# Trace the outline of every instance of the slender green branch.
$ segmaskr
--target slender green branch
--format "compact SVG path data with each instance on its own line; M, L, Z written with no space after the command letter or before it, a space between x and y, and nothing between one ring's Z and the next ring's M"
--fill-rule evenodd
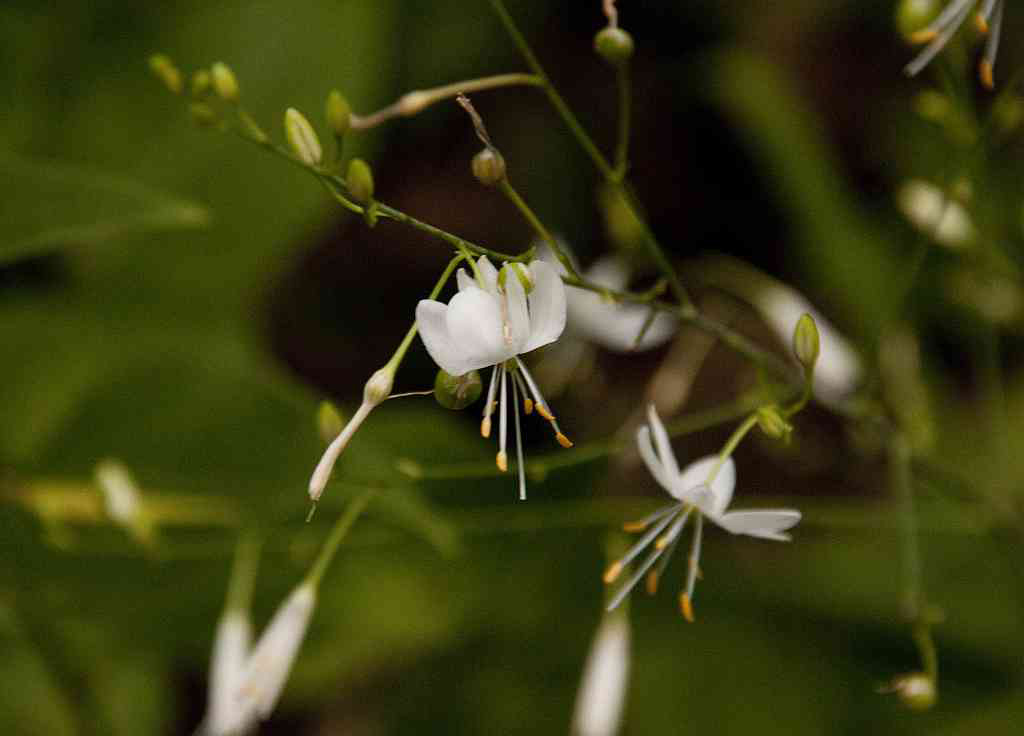
M374 495L375 491L369 491L351 501L332 529L321 551L306 577L306 581L314 587L318 585L336 553L339 546Z
M631 130L631 86L628 68L628 64L623 64L617 68L616 77L619 101L618 118L618 138L616 152L614 172L617 180L621 181L625 179L629 165L629 150Z
M250 606L258 565L260 546L260 538L253 532L244 532L237 545L231 573L227 602L228 610L247 611Z
M758 418L756 413L750 415L730 436L718 455L716 462L708 476L706 483L711 486L724 464L732 454L743 438L757 423Z
M397 370L418 331L418 324L414 322L399 345L395 352L385 367L389 367L393 371ZM436 299L458 265L466 256L460 253L451 260L438 280L428 298L432 300Z
M910 470L911 453L909 445L902 433L896 432L891 435L889 446L890 481L899 505L899 512L902 524L904 579L904 606L907 617L912 621L917 621L922 615L923 605L921 589L921 568L916 515L914 504Z
M561 245L545 226L513 186L509 183L507 179L503 179L500 185L501 190L510 201L514 204L534 230L545 242L571 277L579 278L579 275L572 261Z

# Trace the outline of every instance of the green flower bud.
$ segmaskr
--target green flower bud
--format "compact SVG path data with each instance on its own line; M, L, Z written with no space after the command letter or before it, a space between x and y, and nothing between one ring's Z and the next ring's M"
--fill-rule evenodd
M149 66L152 71L172 93L178 94L182 91L183 85L182 76L169 57L163 54L154 54L149 59Z
M191 82L191 92L194 97L203 97L208 93L212 85L212 81L210 73L204 69L200 69L194 73Z
M606 27L596 34L594 40L595 51L607 62L613 66L620 66L629 61L634 51L634 42L632 36L623 29L616 27Z
M533 288L533 284L531 276L528 269L524 264L518 263L506 263L499 272L497 282L500 288L504 290L507 279L507 275L510 271L517 276L523 288L525 293L529 294Z
M487 186L493 186L498 184L506 178L506 166L503 156L495 150L490 148L484 148L473 157L471 164L473 174L479 182Z
M757 410L757 421L759 426L764 433L773 439L778 439L788 443L791 437L793 429L792 425L783 417L778 406L773 404L768 406L762 407Z
M351 109L347 101L338 90L334 89L327 95L325 106L325 114L329 126L337 137L344 137L350 128L351 120Z
M359 157L351 160L348 166L346 177L346 185L353 200L360 204L367 205L372 202L374 194L374 183L371 167Z
M928 39L914 37L936 18L940 10L940 0L901 0L897 7L895 20L898 31L905 37L913 41L923 42Z
M207 104L202 102L194 102L189 105L189 112L193 122L202 127L211 126L217 122L218 116L215 110Z
M227 65L222 62L215 62L211 68L211 72L213 87L218 96L227 101L232 102L237 102L239 98L239 88L236 77L231 69Z
M813 317L806 313L798 320L793 337L793 350L798 360L808 372L812 371L820 353L820 340L818 330Z
M482 390L482 382L479 372L475 370L460 376L453 376L443 370L439 370L436 377L434 389L434 397L440 405L446 408L454 410L461 410L472 404L480 397Z
M382 402L390 396L393 386L395 371L392 367L386 365L382 368L377 370L366 383L364 387L364 403L371 406L375 406Z
M320 163L322 155L322 148L316 133L309 121L297 110L293 108L288 108L285 113L284 120L284 125L287 142L294 153L299 159L308 165L315 166Z
M340 434L345 425L345 420L336 406L332 403L328 401L322 401L318 409L316 417L317 428L322 439L328 443Z

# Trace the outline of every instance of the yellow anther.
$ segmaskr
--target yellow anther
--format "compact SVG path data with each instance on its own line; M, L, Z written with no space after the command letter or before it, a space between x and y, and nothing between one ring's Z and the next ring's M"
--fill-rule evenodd
M499 470L503 472L507 472L508 468L508 464L507 453L504 451L498 451L496 458L496 463Z
M538 403L536 406L537 411L541 417L550 422L554 422L555 418L546 405L542 403Z
M670 534L665 534L658 538L655 544L655 548L659 551L663 550L667 547L671 540Z
M647 526L647 522L640 520L642 521L629 522L624 524L623 527L624 531L633 533L643 531Z
M529 398L524 398L524 412L528 415L532 413L534 408L534 404L533 400Z
M562 433L557 431L556 435L556 439L560 445L564 448L570 448L573 446L573 442Z
M913 33L909 37L910 43L921 44L931 43L938 35L936 31L929 29L923 29Z
M986 89L990 90L994 89L994 72L992 64L986 60L982 60L979 65L979 77L982 84Z
M622 564L619 562L615 562L607 569L603 576L603 582L606 584L610 584L615 581L622 571Z
M976 27L981 34L987 35L989 31L989 26L988 22L985 17L980 13L975 14L975 23Z
M492 421L491 423L491 418L488 416L483 418L480 430L482 437L489 438L491 431Z
M658 589L659 577L657 571L650 571L646 578L646 592L650 595L655 595Z
M695 621L690 597L685 592L680 594L680 607L682 615L688 622L692 623Z

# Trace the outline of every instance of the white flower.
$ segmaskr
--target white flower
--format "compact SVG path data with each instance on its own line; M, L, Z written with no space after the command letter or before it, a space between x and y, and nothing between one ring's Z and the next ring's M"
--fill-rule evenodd
M207 714L200 732L208 736L233 736L244 733L252 726L254 716L250 703L241 697L245 671L250 649L252 633L250 620L244 611L230 608L222 617L218 625L211 659Z
M289 595L277 610L253 649L244 671L238 697L240 708L245 712L251 712L260 720L267 718L273 710L282 691L307 630L316 600L316 591L313 584L305 581Z
M781 342L788 346L791 342L794 328L801 316L806 313L812 316L819 332L820 351L813 377L813 395L826 405L834 405L846 398L858 387L863 372L859 356L847 340L833 327L831 323L800 294L790 288L774 282L756 293L751 300Z
M789 541L790 537L784 532L799 522L801 515L799 511L786 509L727 511L736 482L735 464L730 457L722 461L718 455L705 457L690 464L680 473L671 448L669 437L654 408L650 406L648 412L649 425L638 429L637 442L640 455L657 481L677 502L626 528L636 532L651 527L637 543L605 573L605 583L612 583L625 567L654 541L653 550L611 601L609 610L615 608L636 584L660 558L661 562L648 578L648 589L652 592L656 589L657 581L667 564L689 516L696 511L695 525L686 588L679 599L683 613L688 620L693 620L691 602L698 569L704 517L731 533L778 541Z
M516 435L520 498L525 498L525 479L518 405L521 394L525 413L530 414L535 406L539 414L551 423L561 445L568 447L571 443L562 432L532 377L518 356L555 341L564 331L566 319L566 293L560 276L549 264L536 260L526 266L507 263L500 274L486 257L481 257L475 265L475 280L462 269L457 272L458 292L447 305L433 300L421 300L416 309L416 318L422 340L429 354L442 369L456 377L473 370L493 366L480 432L485 437L490 437L492 412L499 410L499 450L496 464L503 472L508 469L507 432L510 383Z
M613 736L619 731L628 687L631 638L629 623L626 615L612 614L605 616L599 627L586 662L581 684L577 696L571 733L575 736Z
M916 75L940 53L971 13L972 8L978 7L975 19L978 29L987 36L986 46L979 66L979 75L982 83L991 90L994 86L993 71L999 46L1004 0L951 0L934 21L925 28L913 34L911 40L915 42L928 44L921 53L906 66L905 71L910 76Z
M146 514L141 493L129 470L117 460L104 460L97 465L94 471L94 478L103 495L106 511L111 520L123 527L141 543L146 544L153 542L154 528L152 519Z
M966 248L974 240L975 230L970 217L963 205L932 184L922 180L909 180L900 188L897 199L900 208L904 214L916 228L933 237L939 243L955 250Z

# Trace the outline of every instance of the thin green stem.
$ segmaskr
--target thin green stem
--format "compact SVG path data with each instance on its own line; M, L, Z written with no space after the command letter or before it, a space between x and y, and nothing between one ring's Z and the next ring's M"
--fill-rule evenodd
M618 90L619 107L618 112L618 137L614 169L616 177L620 181L625 179L628 169L632 106L631 100L632 94L629 73L628 64L621 64L617 69L616 78Z
M392 357L385 366L393 371L397 370L404 358L406 353L418 331L418 324L414 322L399 345ZM428 298L432 300L436 299L458 265L467 257L461 252L450 261L435 285ZM468 259L471 264L473 259Z
M328 567L335 556L338 548L347 535L351 528L369 503L376 491L371 490L353 499L333 527L318 556L306 577L305 582L315 587L319 584Z
M931 624L926 620L920 620L913 625L912 632L913 639L918 650L924 672L936 687L938 680L938 662L937 649L932 635Z
M911 455L909 444L901 432L894 432L890 439L889 448L890 482L898 503L903 537L904 593L904 607L906 616L912 621L917 621L921 618L923 611L920 556L916 512L914 504L910 467Z
M569 274L573 277L580 277L571 260L558 241L550 232L513 186L509 183L507 179L503 179L500 185L501 190L510 201L514 204L537 234L543 239Z
M254 532L249 531L242 534L237 544L230 578L227 605L228 610L244 611L248 610L251 604L252 594L257 573L261 542L258 535Z
M383 203L378 203L378 212L381 216L410 226L446 242L458 249L465 248L478 255L483 255L497 261L520 262L528 262L533 256L536 250L532 247L520 254L514 255L498 252L471 242L415 218L390 206Z
M732 454L744 437L758 422L756 413L750 415L732 434L727 441L720 452L716 462L708 476L706 483L711 486L726 461Z

